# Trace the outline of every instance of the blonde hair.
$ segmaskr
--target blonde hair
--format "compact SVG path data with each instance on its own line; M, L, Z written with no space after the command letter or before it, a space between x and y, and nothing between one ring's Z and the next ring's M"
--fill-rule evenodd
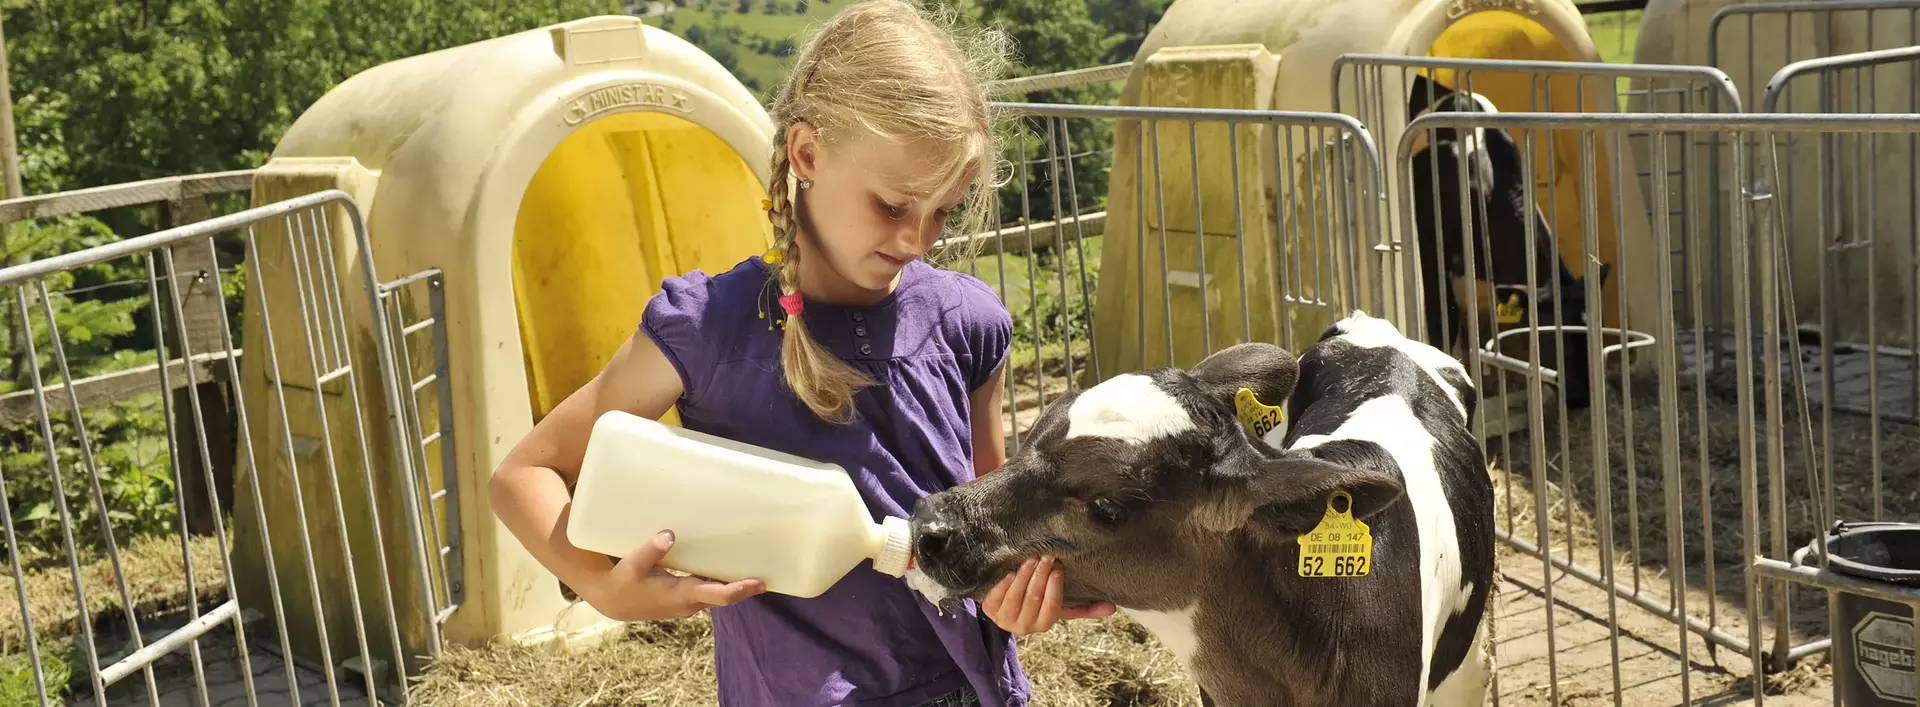
M950 188L971 168L974 173L959 220L968 233L987 221L999 166L999 142L986 106L987 83L1006 60L1006 36L993 31L954 32L949 13L931 14L901 0L871 0L853 5L819 28L798 52L792 73L770 108L775 128L769 215L776 239L778 284L783 295L799 291L799 252L794 182L787 145L790 128L801 121L814 126L824 144L856 136L900 142L931 140L955 146L939 187ZM800 315L785 316L782 365L786 380L799 399L824 420L843 423L852 420L852 396L874 381L822 347L809 333Z

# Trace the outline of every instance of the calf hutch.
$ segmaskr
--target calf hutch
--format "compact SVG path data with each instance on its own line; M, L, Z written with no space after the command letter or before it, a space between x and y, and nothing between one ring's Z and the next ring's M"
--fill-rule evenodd
M383 278L401 277L381 292L396 315L387 342L378 342L366 298L347 298L345 338L309 348L300 325L315 314L296 296L268 297L286 306L266 312L250 297L244 314L245 349L265 353L272 342L284 380L270 380L270 356L246 357L241 381L258 469L242 469L239 485L259 484L270 528L257 527L248 491L237 494L237 593L268 615L269 577L258 546L270 539L288 628L305 657L333 662L353 654L354 615L338 609L315 615L309 583L335 607L357 578L359 601L376 608L385 592L375 559L390 565L391 594L408 654L425 656L438 635L464 644L504 636L530 641L609 624L584 604L570 604L555 581L495 519L484 498L489 475L506 451L563 398L590 379L631 333L661 279L697 268L717 272L771 245L771 228L761 214L771 122L750 92L707 56L677 37L628 18L604 17L576 21L392 62L354 76L323 97L293 124L254 181L253 202L262 205L321 190L344 190L362 210L368 241L356 244L349 216L256 227L312 230L295 236L331 239L337 268L358 283L361 246ZM359 376L358 399L366 408L371 475L341 472L336 502L322 470L368 462L344 457L352 445L353 396L330 371L345 358L369 361L388 343L416 399L401 405L418 412L399 440L383 422L396 411L374 376ZM269 273L268 287L302 288L298 260L283 238L262 238L247 266ZM378 544L366 519L376 513L390 522ZM336 437L339 460L318 454L328 433ZM318 655L321 626L331 637L331 656ZM405 513L420 516L419 533L397 522ZM326 409L310 404L317 387ZM392 658L376 640L377 659Z

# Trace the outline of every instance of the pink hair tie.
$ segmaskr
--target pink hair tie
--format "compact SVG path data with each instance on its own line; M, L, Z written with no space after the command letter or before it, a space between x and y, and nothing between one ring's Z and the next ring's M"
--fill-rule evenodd
M790 316L801 316L804 306L802 295L800 292L796 291L791 293L783 295L778 298L778 302L785 312Z

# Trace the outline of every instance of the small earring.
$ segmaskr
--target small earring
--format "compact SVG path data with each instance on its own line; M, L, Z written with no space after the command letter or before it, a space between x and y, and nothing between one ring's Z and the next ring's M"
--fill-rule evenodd
M798 183L799 188L804 189L809 189L813 183L809 179L805 178L801 178Z

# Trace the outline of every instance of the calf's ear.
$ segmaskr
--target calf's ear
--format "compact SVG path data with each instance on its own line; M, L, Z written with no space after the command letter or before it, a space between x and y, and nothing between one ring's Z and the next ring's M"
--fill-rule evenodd
M1214 482L1193 518L1205 529L1227 533L1256 520L1269 530L1282 535L1303 535L1319 525L1337 492L1345 492L1351 499L1350 515L1363 522L1404 496L1403 481L1396 475L1369 468L1343 465L1298 453L1269 459L1250 449L1223 462L1214 475Z
M1230 405L1241 387L1252 390L1260 402L1272 406L1283 406L1297 384L1299 376L1299 362L1295 355L1283 348L1265 343L1253 342L1236 345L1212 354L1188 371L1207 394Z

